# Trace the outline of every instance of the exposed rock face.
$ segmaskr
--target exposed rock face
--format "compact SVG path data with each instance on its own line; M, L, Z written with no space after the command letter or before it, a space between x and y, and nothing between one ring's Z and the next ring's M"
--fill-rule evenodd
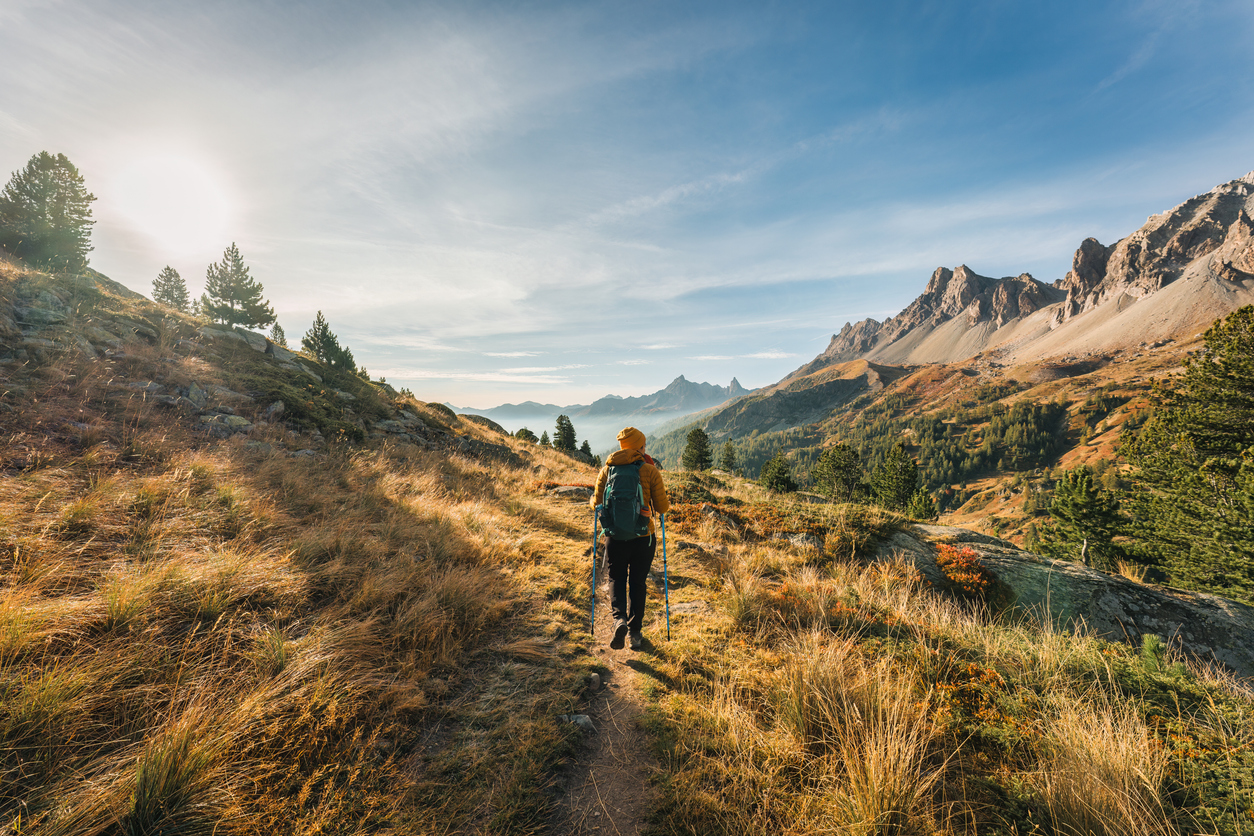
M1217 596L1143 585L1071 562L1047 559L1021 550L1006 541L962 529L943 526L916 525L896 535L880 549L880 557L895 553L908 557L928 580L939 583L942 577L935 561L935 543L959 543L975 550L980 562L1012 593L1014 608L1039 619L1047 614L1056 627L1078 629L1105 639L1139 645L1143 636L1152 633L1182 652L1204 661L1218 662L1244 677L1254 677L1254 608Z
M1028 274L998 279L980 276L964 264L953 270L941 267L933 273L923 294L897 316L880 323L869 319L855 325L846 324L820 357L818 366L812 363L803 369L810 371L823 365L850 360L868 355L873 349L890 344L918 328L933 328L955 318L961 318L968 328L987 322L999 328L1008 322L1064 299L1064 292L1038 281Z
M1191 269L1229 283L1249 283L1254 277L1254 171L1150 218L1142 228L1109 247L1090 237L1076 249L1070 272L1050 286L1026 274L998 279L980 276L964 265L954 270L937 268L923 293L898 315L880 322L870 319L844 326L821 355L789 376L807 375L830 365L857 359L897 362L892 355L909 356L909 349L899 352L890 346L910 346L941 325L955 320L969 331L983 325L986 331L971 343L963 343L964 354L944 357L919 356L911 362L956 362L997 345L996 331L1044 309L1050 310L1041 326L1053 329L1107 302L1127 305L1167 287Z
M1187 201L1167 212L1151 216L1138 231L1108 248L1104 248L1094 239L1087 239L1075 253L1072 270L1056 285L1067 292L1067 299L1051 319L1054 327L1107 301L1126 295L1137 300L1157 291L1181 277L1191 263L1213 253L1220 257L1211 260L1211 268L1217 275L1230 281L1239 281L1254 268L1254 251L1250 247L1250 212L1254 210L1254 171L1244 177L1219 186Z

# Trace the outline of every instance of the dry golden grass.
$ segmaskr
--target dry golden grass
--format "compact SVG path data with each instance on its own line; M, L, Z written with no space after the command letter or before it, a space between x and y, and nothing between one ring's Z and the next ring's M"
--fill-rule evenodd
M1254 699L1247 686L1213 670L1195 670L1022 617L996 616L976 604L935 591L907 564L889 557L872 560L865 531L847 531L840 540L859 544L850 558L842 549L806 550L747 531L720 539L706 518L687 517L670 528L672 537L727 545L713 561L707 549L673 551L670 571L688 580L671 601L709 596L715 605L674 619L674 641L659 647L657 664L668 687L657 690L654 719L667 763L666 800L659 821L659 832L946 834L969 833L1165 834L1191 832L1247 834L1254 822L1247 814L1254 797ZM846 518L856 528L859 514L847 509Z
M546 480L590 482L592 471L554 452L531 449L522 468L395 444L353 448L321 447L318 457L290 457L285 428L257 426L248 438L214 443L193 432L192 421L121 386L132 380L231 385L211 363L170 354L168 342L127 344L124 357L93 362L66 353L45 364L3 371L24 408L0 415L0 829L22 834L535 832L553 801L542 790L576 738L553 718L574 708L587 673L582 514L538 495ZM462 426L433 409L429 417L496 444L502 439L475 425Z

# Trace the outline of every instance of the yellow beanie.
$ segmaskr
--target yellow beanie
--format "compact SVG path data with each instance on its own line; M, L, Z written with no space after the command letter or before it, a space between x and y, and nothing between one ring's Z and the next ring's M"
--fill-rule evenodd
M644 433L633 427L626 427L618 433L617 438L622 449L643 449L645 445L646 441Z

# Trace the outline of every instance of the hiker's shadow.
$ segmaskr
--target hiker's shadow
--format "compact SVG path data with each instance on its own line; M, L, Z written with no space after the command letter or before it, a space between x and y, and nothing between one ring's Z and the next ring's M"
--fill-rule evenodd
M658 670L648 662L639 658L635 658L624 662L625 666L630 668L638 673L648 676L660 684L664 685L668 688L672 688L672 681L667 675ZM641 650L652 652L654 649L652 642L645 638L644 644Z

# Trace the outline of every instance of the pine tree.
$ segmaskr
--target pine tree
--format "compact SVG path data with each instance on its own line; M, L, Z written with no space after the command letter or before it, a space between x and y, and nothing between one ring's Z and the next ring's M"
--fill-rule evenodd
M533 443L538 442L538 437L526 427L523 427L514 433L514 436L519 439Z
M185 283L178 272L168 264L159 273L153 285L153 300L185 313L190 312L190 297Z
M313 323L302 339L302 349L319 361L337 370L355 374L357 368L351 352L345 347L341 346L336 335L332 333L324 316L319 309Z
M1059 557L1084 561L1106 569L1113 568L1117 559L1123 552L1112 542L1120 527L1117 500L1102 488L1087 466L1081 465L1064 473L1057 484L1050 509L1053 525L1042 532L1040 536L1047 552Z
M1139 428L1126 433L1121 450L1136 469L1131 475L1136 489L1131 495L1132 515L1139 527L1132 532L1140 557L1165 564L1173 584L1254 600L1254 306L1245 306L1215 324L1205 333L1203 350L1186 361L1184 375L1157 387L1163 406Z
M848 445L842 442L824 450L811 472L811 477L819 491L837 502L852 502L863 490L865 478L858 452Z
M212 321L249 327L267 326L276 321L275 312L268 302L262 298L263 286L249 275L249 269L244 264L236 244L232 243L225 251L220 262L208 266L206 274L206 291L201 298L202 310Z
M883 507L893 510L904 511L919 487L919 472L917 463L906 451L902 442L896 442L883 463L876 467L872 473L871 484L876 502Z
M550 439L547 430L542 432L541 436L538 443L542 446L551 446Z
M61 272L76 272L85 269L90 250L91 204L96 198L85 190L83 178L74 165L62 154L53 155L41 152L31 158L23 170L15 173L0 195L0 247L34 265Z
M585 439L580 448L580 452L592 458L592 452L589 441Z
M936 506L930 493L924 487L919 487L908 504L905 511L906 516L916 520L925 521L935 520L938 515Z
M562 414L557 417L553 445L555 449L567 452L575 452L577 440L573 425L568 416Z
M781 450L777 450L774 456L763 465L759 478L759 483L767 489L778 492L791 492L797 490L797 486L791 475L791 465Z
M682 466L685 470L694 471L708 470L712 465L713 459L708 436L700 427L693 427L687 435L686 444L681 461Z
M729 473L735 473L738 466L737 456L735 447L732 441L728 439L721 448L718 468Z
M281 347L288 348L284 330L276 320L269 335L271 342Z

